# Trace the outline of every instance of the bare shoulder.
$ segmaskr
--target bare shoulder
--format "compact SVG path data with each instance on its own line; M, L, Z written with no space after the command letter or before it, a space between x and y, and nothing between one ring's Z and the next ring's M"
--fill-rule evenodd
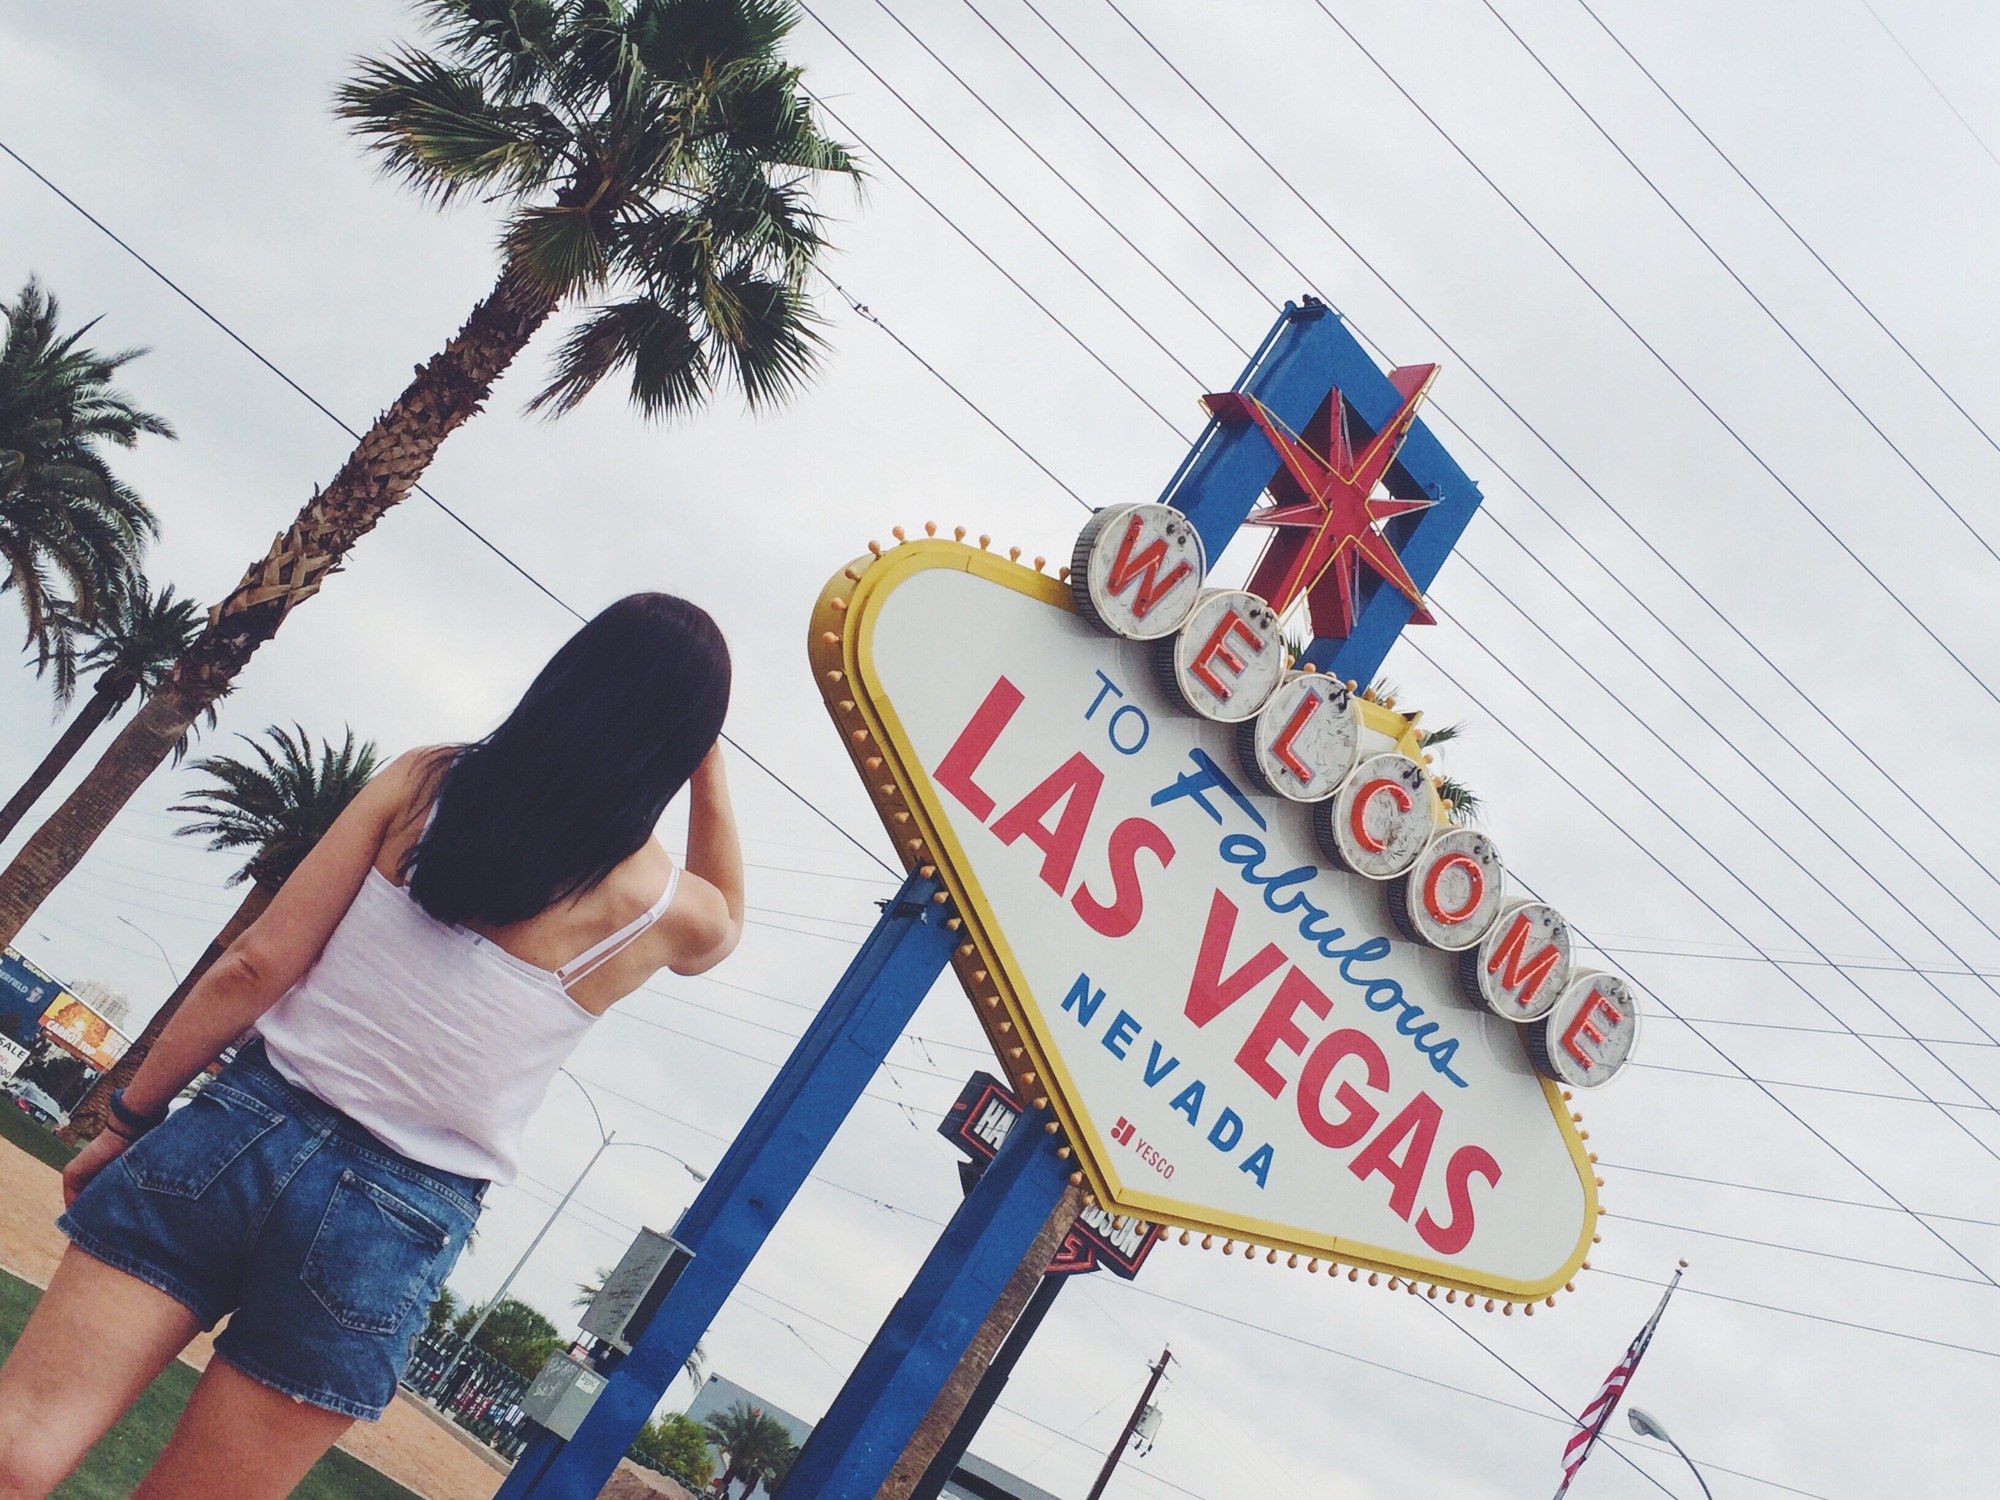
M457 747L449 745L432 745L407 750L379 769L356 799L357 804L366 799L382 823L383 833L378 867L393 880L402 854L419 836L443 772Z

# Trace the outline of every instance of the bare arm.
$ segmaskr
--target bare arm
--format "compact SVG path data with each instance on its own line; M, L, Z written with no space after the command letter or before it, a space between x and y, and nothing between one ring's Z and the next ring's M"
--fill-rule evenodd
M413 779L408 756L386 769L361 791L283 886L264 913L209 969L168 1024L124 1091L127 1105L138 1114L155 1114L232 1041L281 998L311 966L346 913L381 848L385 834L407 807Z
M701 883L689 892L687 921L682 927L684 938L668 965L676 973L695 974L712 967L732 952L741 935L745 911L743 866L734 813L718 742L689 779L690 805L686 871Z

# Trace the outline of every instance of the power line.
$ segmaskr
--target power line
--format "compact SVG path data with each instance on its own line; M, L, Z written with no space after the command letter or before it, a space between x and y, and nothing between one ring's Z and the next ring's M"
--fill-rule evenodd
M886 335L1031 464L1087 512L1093 509L1087 501L1015 439L1013 435L976 402L899 335L870 308L849 292L822 268L815 267L820 276L847 302L854 313Z
M875 5L969 95L973 100L1107 228L1240 355L1247 358L1251 353L1140 245L1135 241L1098 205L1097 200L1080 189L976 89L946 61L883 0L874 0ZM858 55L844 42L851 55ZM820 25L831 32L822 19Z
M1938 1339L1901 1330L1892 1329L1691 1287L1683 1286L1680 1290L1691 1295L1857 1331L2000 1360L2000 1351ZM1592 1273L1654 1287L1666 1285L1645 1277L1598 1268Z
M1943 1101L1921 1090L1910 1094L1898 1094L1852 1087L1778 1079L1750 1074L1731 1060L1738 1072L1720 1072L1647 1061L1634 1061L1628 1065L1638 1069L1735 1082L1750 1082L1763 1089L1784 1088L1924 1106L1939 1111L1964 1110L1993 1113L1993 1107L1985 1104ZM1669 1019L1684 1025L1699 1039L1712 1048L1716 1044L1687 1019L1678 1015L1669 1015ZM1651 988L1650 992L1657 998L1658 991Z
M1873 1203L1760 1184L1746 1183L1606 1161L1600 1164L1617 1171L1636 1173L1733 1190L1794 1198L1840 1206L1938 1219L2000 1229L2000 1221L1937 1213L1926 1213L1888 1204Z
M1661 565L1730 633L1750 651L1927 822L1998 886L1998 874L1832 717L1786 670L1754 641L1545 435L1241 130L1135 23L1111 7L1155 57L1405 310ZM1551 524L1648 616L1694 656L1697 663L1768 728L1786 739L1766 715L1704 656L1696 652L1620 575L1607 567L1579 537L1437 401L1431 406ZM1136 105L1028 0L1021 2L1076 57L1295 274L1338 311L1337 303ZM1896 846L1953 901L1983 925L1987 925L1962 894L1899 842ZM1535 564L1575 599L1574 590L1487 507L1478 513L1500 528ZM1886 836L1887 832L1816 760L1806 758L1813 771ZM1654 676L1659 672L1592 610L1591 615ZM1348 317L1349 326L1385 358L1384 350ZM1166 194L1141 174L1156 193ZM1057 91L1073 112L1077 107Z
M1777 910L1766 897L1723 860L1683 822L1662 804L1590 737L1584 734L1538 690L1528 683L1505 661L1482 642L1475 632L1464 631L1470 641L1513 681L1527 692L1552 716L1663 817L1712 863L1737 884L1754 900L1801 940L1811 945L1811 941L1802 930ZM1649 848L1615 820L1610 820L1620 833L1742 941L1754 947L1758 946L1738 924ZM1909 1086L1923 1092L1919 1085L1877 1047L1865 1040L1808 986L1790 971L1774 964L1773 969L1845 1031L1856 1038ZM1927 1053L1989 1109L1993 1107L1991 1102L1949 1063L1927 1048ZM1899 1026L1903 1024L1897 1016L1872 996L1852 975L1842 976L1865 999L1876 1005L1883 1015ZM2000 1152L1955 1116L1945 1113L1947 1117L1972 1140L1999 1161ZM1432 607L1441 619L1457 624L1456 619L1433 602ZM1412 646L1424 659L1436 665L1435 657L1419 646ZM1520 736L1509 728L1509 732L1519 742ZM1713 782L1703 781L1713 789Z
M1068 265L1116 307L1131 325L1192 382L1199 384L1199 377L1141 320L1111 297L1094 275L1085 268L964 153L915 106L819 16L805 0L800 0L800 7L895 100ZM880 154L868 148L880 161Z
M1751 816L1747 810L1724 794L1721 788L1682 751L1665 736L1651 719L1636 710L1553 633L1537 620L1472 560L1466 558L1466 566L1496 595L1596 686L1677 761L1723 802L1737 812L1755 833L1763 839L1874 938L1903 961L1908 970L1918 977L1990 1043L1996 1040L1991 1033L1931 977L1921 973L1911 961L1844 898L1836 892L1760 819ZM1721 861L1684 825L1641 789L1636 782L1610 757L1597 748L1595 743L1575 729L1566 718L1557 715L1568 728L1588 745L1630 785L1642 795L1686 836L1755 900L1811 948L1822 964L1838 973L1855 992L1867 1000L1904 1031L1906 1039L1917 1040L1905 1025L1845 967L1837 963L1795 924L1780 914L1770 901L1732 869ZM1974 974L1971 964L1963 958L1876 874L1850 852L1846 851L1830 831L1788 794L1774 778L1739 748L1737 752L1748 766L1816 829L1827 842L1843 852L1862 874L1872 880L1877 887L1931 936L1963 963L1968 974ZM1481 649L1507 672L1510 677L1525 688L1526 682L1483 644ZM1686 697L1673 690L1678 700L1692 712L1699 712ZM1788 976L1801 992L1811 995L1811 991L1794 977ZM1812 996L1821 1009L1833 1014L1817 996ZM1843 1022L1841 1027L1857 1037L1861 1035ZM1537 693L1536 698L1553 713L1553 708ZM1999 994L1991 980L1985 980L1987 988ZM1468 630L1468 635L1477 640L1476 634ZM1740 938L1746 936L1732 926ZM1960 1082L1973 1087L1961 1077ZM1440 618L1452 618L1441 613Z
M1996 165L2000 165L2000 159L1985 139L1886 22L1869 0L1858 1L1922 78L1936 96L1956 118L1972 138Z
M801 88L825 114L942 221L1025 298L1040 311L1084 353L1174 434L1185 441L1185 435L1167 415L1092 348L995 258L976 238L962 228L906 176L868 143L866 139L821 98Z
M1577 0L1580 7L1694 131L1860 309L1928 381L1996 452L2000 452L2000 442L1978 421L1929 368L1885 322L1762 191L1641 60L1587 0Z
M1835 376L1735 269L1598 119L1490 0L1479 1L1637 176L1771 322L1961 526L1995 562L2000 562L2000 554L1876 421Z
M1823 1144L1886 1198L1895 1203L1985 1280L1994 1281L1969 1255L1951 1242L1932 1224L1911 1212L1901 1199L1801 1115L1782 1100L1765 1083L1755 1078L1720 1045L1696 1027L1690 1026L1690 1030L1742 1077L1753 1084L1773 1103ZM1556 767L1507 723L1494 714L1456 678L1418 646L1417 650L1437 671L1582 801L1596 812L1685 888L1685 883L1567 775ZM1656 1005L1686 1023L1677 1010L1656 991L1651 991ZM1523 880L1523 887L1532 891Z
M1671 1223L1629 1214L1600 1210L1604 1217L1616 1218L1621 1221L1765 1248L1911 1275L1932 1278L1980 1288L2000 1290L1993 1283L1947 1273L1862 1257L1852 1256L1699 1227Z
M1680 371L1628 318L1400 82L1322 0L1310 0L1511 211L1538 240L1743 451L1850 560L1905 615L1991 699L2000 706L2000 691L1996 691L1902 596L1879 575ZM1104 1L1117 11L1115 0Z
M141 265L159 281L356 442L362 435L120 236L1 140L0 153L4 153ZM719 737L836 832L898 880L902 874L725 731ZM555 604L581 623L587 618L501 548L418 482L413 488Z

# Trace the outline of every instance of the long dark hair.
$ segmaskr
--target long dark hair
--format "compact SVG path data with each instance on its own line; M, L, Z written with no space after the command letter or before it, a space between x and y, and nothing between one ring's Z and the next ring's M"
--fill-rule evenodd
M731 693L731 662L721 631L703 609L671 595L641 592L617 601L580 629L549 661L507 719L489 735L440 763L434 820L404 860L411 894L426 912L443 923L502 925L531 918L557 902L592 888L645 843L668 805L716 742Z

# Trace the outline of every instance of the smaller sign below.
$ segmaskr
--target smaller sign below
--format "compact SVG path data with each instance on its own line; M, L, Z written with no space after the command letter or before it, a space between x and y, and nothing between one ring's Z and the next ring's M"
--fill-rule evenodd
M41 1029L54 1041L100 1073L108 1072L130 1047L132 1041L98 1013L75 996L63 990L41 1016Z
M1163 1226L1140 1219L1116 1215L1095 1202L1086 1206L1052 1259L1046 1274L1082 1274L1104 1267L1124 1279L1132 1279L1165 1231ZM979 1171L993 1159L1023 1111L1018 1099L1000 1080L982 1071L973 1075L938 1127L939 1133L965 1151Z
M29 1054L26 1048L9 1037L0 1036L0 1079L12 1078L28 1060Z

